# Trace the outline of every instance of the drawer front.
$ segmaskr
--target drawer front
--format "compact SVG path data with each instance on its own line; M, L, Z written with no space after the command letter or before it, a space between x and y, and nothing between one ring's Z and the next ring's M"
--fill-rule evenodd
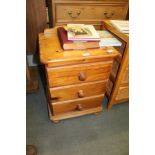
M120 87L117 94L116 99L117 100L128 99L129 97L129 87L128 86L126 87Z
M106 81L98 81L96 82L90 82L82 84L73 85L60 87L50 88L50 92L51 98L52 103L57 102L68 100L76 99L81 98L85 98L90 96L103 94L105 93L106 85Z
M51 87L64 86L64 85L77 84L88 82L101 80L105 80L108 79L110 71L111 71L112 64L111 60L110 62L89 63L89 64L76 65L61 67L50 68L46 68L47 72L49 86Z
M89 109L94 108L101 106L103 100L103 96L105 95L101 95L99 96L89 97L84 99L80 99L67 101L62 102L52 103L50 105L53 110L53 115L61 114L66 113L73 112L77 112L81 111L82 112Z
M68 3L64 4L58 4L55 4L55 21L56 23L69 22L79 21L78 22L100 21L104 19L125 19L127 14L128 6L128 4L120 4L116 3L112 4L77 4L72 4Z
M129 81L129 68L127 67L123 75L123 77L122 84L127 83L128 85Z

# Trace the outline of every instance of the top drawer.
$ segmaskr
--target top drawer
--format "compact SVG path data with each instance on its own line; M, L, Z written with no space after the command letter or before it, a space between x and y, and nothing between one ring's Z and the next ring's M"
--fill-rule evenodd
M112 61L107 61L109 62L102 62L83 64L79 65L75 65L60 67L56 67L50 68L46 67L47 74L49 86L51 87L55 87L68 85L73 84L77 84L94 81L103 80L107 80L109 76L111 69L112 65Z
M54 8L55 8L54 12L55 16L55 22L53 23L62 23L78 21L79 22L94 22L99 21L99 22L104 19L125 19L127 14L128 6L128 4L126 3L111 3L113 4L103 3L99 4L91 3L86 4L79 2L81 3L72 4L74 3L67 3L63 4L59 3L56 3Z

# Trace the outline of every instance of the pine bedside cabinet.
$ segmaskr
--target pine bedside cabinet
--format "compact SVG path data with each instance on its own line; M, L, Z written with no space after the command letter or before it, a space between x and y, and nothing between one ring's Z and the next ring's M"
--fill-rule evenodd
M50 29L45 29L44 32L39 34L40 61L44 64L45 68L47 84L48 104L49 115L50 119L54 122L58 122L60 120L84 115L88 114L97 113L102 111L102 103L103 99L106 89L107 82L111 71L114 57L118 56L118 51L112 47L108 47L103 49L99 48L95 49L79 50L71 50L65 51L61 48L57 34L57 27Z

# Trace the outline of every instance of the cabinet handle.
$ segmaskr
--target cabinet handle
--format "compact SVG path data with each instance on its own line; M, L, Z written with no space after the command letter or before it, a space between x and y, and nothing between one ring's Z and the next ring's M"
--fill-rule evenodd
M78 92L78 96L81 98L83 98L85 96L83 90L79 90Z
M85 81L86 79L86 75L82 72L80 72L78 77L79 77L80 82L81 81Z
M54 100L58 100L60 98L58 97L52 97L49 99Z
M108 14L106 11L104 14L107 19L111 18L114 14L113 12Z
M80 104L78 104L76 108L77 110L82 111L83 109L82 105Z
M81 13L81 11L79 10L76 10L72 11L68 11L68 15L72 18L77 18Z

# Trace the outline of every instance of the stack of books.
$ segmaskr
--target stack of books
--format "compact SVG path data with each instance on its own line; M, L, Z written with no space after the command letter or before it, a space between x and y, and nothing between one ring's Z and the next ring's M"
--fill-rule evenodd
M111 24L119 31L123 33L127 33L128 35L129 31L129 21L127 20L110 20Z
M100 47L115 46L121 46L122 44L122 42L120 41L112 35L109 31L105 30L100 30L102 31L97 31L98 35L99 33L100 39L99 45Z
M58 35L60 42L61 45L64 50L77 50L93 48L98 48L100 47L99 43L100 41L100 37L96 30L95 29L93 25L75 24L67 24L67 26L63 27L58 27L57 29Z

